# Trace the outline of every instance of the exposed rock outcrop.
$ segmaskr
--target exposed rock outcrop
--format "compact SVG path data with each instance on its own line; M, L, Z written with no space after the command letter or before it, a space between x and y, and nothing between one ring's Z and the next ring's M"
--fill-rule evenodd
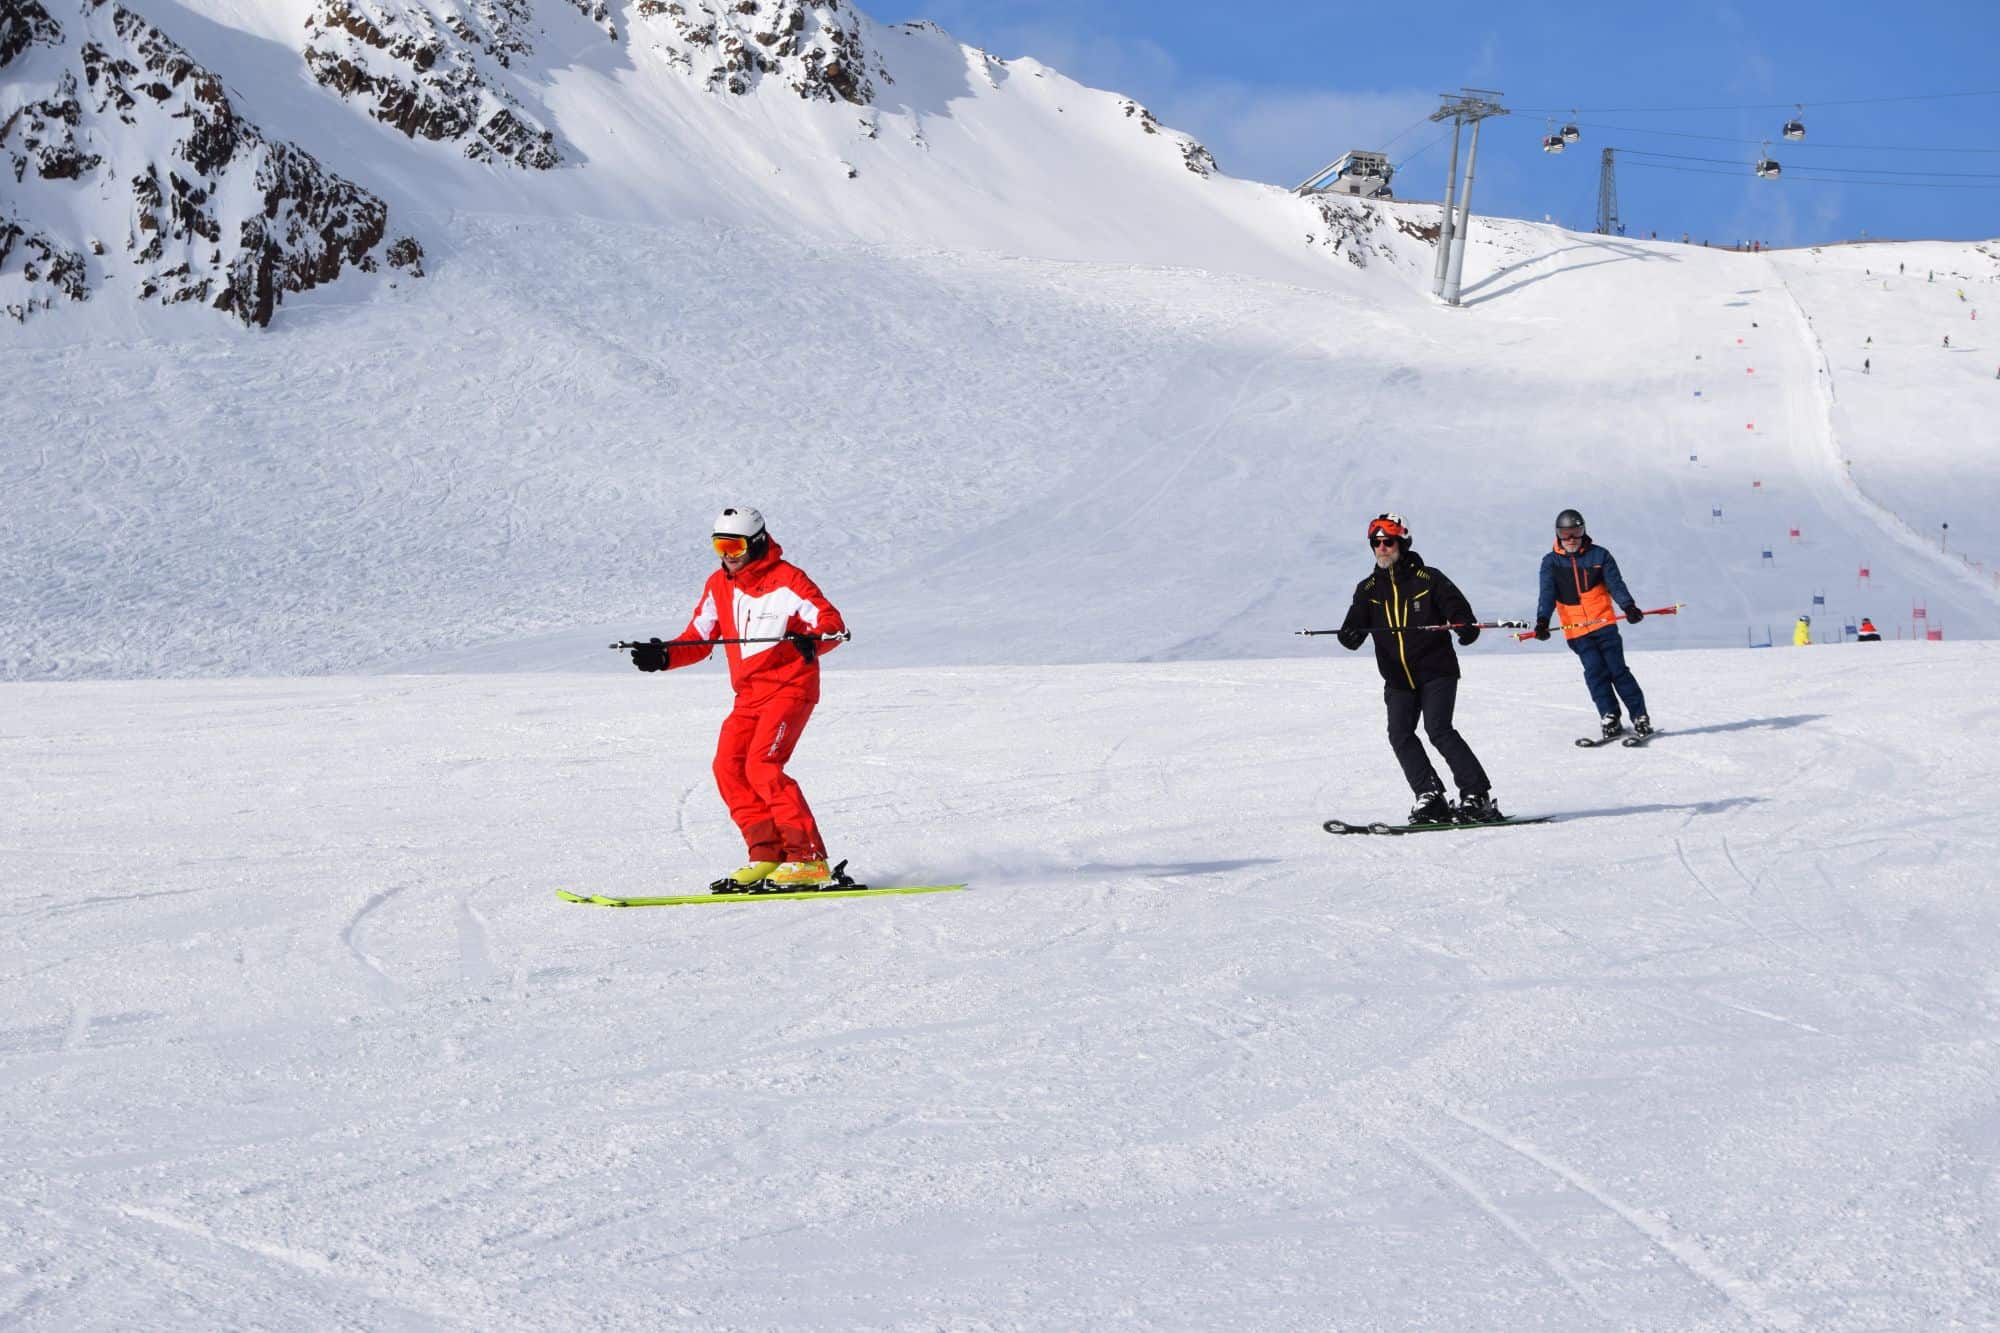
M1321 226L1307 234L1307 242L1343 256L1358 269L1367 267L1371 257L1378 257L1395 264L1402 257L1388 236L1393 232L1409 235L1418 235L1402 217L1394 216L1371 202L1349 197L1316 196L1309 200Z
M1171 130L1164 130L1148 108L1130 98L1121 100L1120 107L1127 118L1134 121L1144 134L1164 137L1177 146L1183 164L1190 172L1205 177L1215 174L1217 166L1213 157L1204 146L1187 135Z
M266 326L284 295L329 282L351 268L374 272L387 231L388 209L375 195L329 171L301 147L268 139L237 111L222 81L144 17L120 5L88 0L67 31L31 1L10 10L0 32L16 55L33 43L55 47L67 58L0 127L0 165L14 181L9 219L0 225L0 304L17 320L60 299L82 302L105 277L129 272L136 296L166 304L202 301L251 325ZM94 238L124 234L123 252Z
M889 83L886 72L863 40L861 16L839 0L638 0L636 8L646 34L675 67L703 82L712 91L746 95L765 78L774 78L804 99L869 105L875 99L877 82Z
M546 171L564 161L553 130L528 111L506 85L502 72L533 51L538 30L532 0L441 0L433 6L389 0L319 0L306 21L305 61L315 80L338 95L361 102L372 116L411 137L458 144L467 157ZM602 5L576 2L587 17L605 12Z
M5 68L32 45L53 45L61 40L61 28L37 0L5 0L0 6L0 68Z

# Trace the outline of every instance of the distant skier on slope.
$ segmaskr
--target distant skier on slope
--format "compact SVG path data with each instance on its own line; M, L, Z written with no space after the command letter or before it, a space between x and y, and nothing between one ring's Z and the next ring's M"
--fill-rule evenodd
M1795 623L1793 642L1794 646L1811 646L1810 617L1802 614Z
M1864 616L1861 620L1857 637L1857 642L1881 642L1881 636L1869 617Z
M1587 689L1599 713L1604 742L1624 733L1618 705L1621 698L1632 718L1634 733L1643 737L1653 733L1642 690L1626 663L1615 609L1622 609L1625 621L1637 625L1644 615L1627 588L1614 558L1605 548L1593 544L1580 512L1566 508L1556 517L1556 546L1542 558L1534 638L1545 642L1550 636L1551 618L1559 608L1564 613L1559 624L1570 648L1582 662Z
M1410 545L1410 531L1400 515L1384 512L1368 525L1368 537L1376 568L1357 585L1337 640L1351 652L1373 638L1377 665L1383 680L1390 743L1416 799L1410 823L1492 823L1504 818L1490 794L1490 782L1479 760L1452 723L1460 669L1450 635L1455 633L1461 645L1470 645L1478 636L1477 619L1463 594L1441 571L1428 567ZM1446 800L1442 782L1415 732L1420 717L1430 741L1449 766L1461 796L1456 809ZM1436 627L1458 625L1452 632Z
M845 633L843 618L805 573L787 561L756 508L725 508L715 521L711 541L722 567L709 576L691 620L678 639L693 642L684 646L650 643L633 646L630 657L638 669L649 672L691 666L711 656L715 639L771 637L782 641L724 645L736 702L721 728L712 769L721 794L746 842L749 863L726 877L742 891L756 886L792 890L825 887L832 879L821 834L798 783L783 771L821 694L817 656L838 644L821 636Z

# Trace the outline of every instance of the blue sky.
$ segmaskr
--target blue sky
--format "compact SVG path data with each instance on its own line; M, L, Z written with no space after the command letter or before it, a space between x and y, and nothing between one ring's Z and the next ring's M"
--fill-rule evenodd
M1223 4L1208 0L873 0L863 8L880 22L929 18L962 40L1004 57L1033 56L1083 82L1137 97L1165 123L1200 138L1230 174L1292 186L1347 148L1384 146L1403 168L1396 191L1405 198L1439 198L1450 145L1425 118L1445 91L1468 85L1501 90L1516 115L1488 122L1481 147L1474 208L1590 229L1595 217L1601 148L1616 147L1619 208L1630 234L1796 244L1868 237L2000 238L2000 177L2000 3L1821 3L1493 6L1448 1L1418 5ZM1539 150L1548 111L1578 107L1584 138L1558 157ZM1777 182L1755 180L1750 165L1767 137L1787 176ZM1778 134L1802 101L1808 139L1788 144ZM1655 112L1613 108L1741 107L1767 102L1770 109ZM1880 100L1972 92L1986 95L1938 100Z

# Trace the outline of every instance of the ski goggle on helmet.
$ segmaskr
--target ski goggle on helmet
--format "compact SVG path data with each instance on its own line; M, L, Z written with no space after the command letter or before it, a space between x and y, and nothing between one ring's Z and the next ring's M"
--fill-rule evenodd
M748 507L724 508L715 521L711 538L712 547L719 556L729 559L739 559L749 554L753 548L766 534L764 519L758 510Z
M1382 513L1369 523L1368 538L1370 546L1387 545L1407 546L1410 538L1409 530L1401 515L1393 513Z

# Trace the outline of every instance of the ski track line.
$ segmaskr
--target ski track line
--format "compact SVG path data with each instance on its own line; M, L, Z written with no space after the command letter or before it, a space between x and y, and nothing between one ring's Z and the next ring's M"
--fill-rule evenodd
M1404 1155L1448 1188L1461 1194L1545 1269L1603 1326L1612 1327L1616 1320L1587 1291L1554 1253L1537 1242L1524 1227L1476 1182L1401 1135L1389 1134L1389 1141Z
M160 1209L137 1204L117 1204L109 1210L133 1220L199 1240L210 1245L279 1263L289 1268L348 1287L372 1303L388 1308L371 1312L378 1317L390 1311L420 1319L439 1321L448 1326L451 1321L464 1318L467 1312L459 1305L432 1309L414 1305L381 1290L365 1276L345 1270L326 1256L258 1238L237 1238L224 1235L202 1223L185 1219ZM171 1269L179 1266L163 1256L156 1261Z
M1775 891L1767 895L1768 900L1773 903L1786 922L1790 925L1804 938L1822 943L1830 942L1825 934L1804 922L1793 912L1781 891ZM1744 884L1750 896L1757 896L1761 891L1759 881L1761 875L1755 879L1744 871L1730 846L1727 834L1719 835L1720 848L1730 868Z
M206 887L147 891L125 894L105 895L60 902L44 910L41 915L45 919L82 911L100 906L182 896L207 892Z
M457 900L458 931L461 977L470 987L483 988L491 984L499 972L490 950L490 929L484 917L465 895L460 895Z
M1700 888L1720 907L1767 944L1792 958L1808 973L1816 976L1820 974L1804 955L1777 939L1742 911L1728 903L1694 867L1687 854L1682 839L1677 836L1674 841L1677 855L1683 867Z
M1760 1327L1783 1330L1804 1329L1806 1321L1796 1312L1773 1302L1762 1288L1716 1261L1701 1244L1681 1234L1668 1223L1621 1202L1600 1184L1525 1140L1467 1113L1434 1102L1434 1109L1500 1146L1537 1165L1596 1201L1664 1252L1683 1269L1712 1287L1729 1305L1751 1317Z
M374 980L375 987L384 999L392 998L399 993L400 987L388 974L377 959L362 947L359 936L362 924L369 915L391 899L404 891L407 886L399 885L370 895L341 930L340 939L348 950Z
M699 856L699 850L687 828L687 815L689 803L704 784L698 781L685 786L675 803L674 816L675 820L674 833L685 845L690 854Z
M1717 995L1708 991L1701 991L1702 998L1726 1008L1795 1028L1816 1036L1829 1035L1826 1031L1799 1020Z
M1711 898L1768 943L1793 958L1805 974L1844 989L1846 978L1828 973L1805 954L1785 944L1760 927L1746 915L1723 900L1689 862L1681 842L1677 837L1676 848L1683 866ZM1898 994L1885 997L1894 1007L1937 1026L1949 1026L1948 1022L1918 999L1909 983L1891 973L1870 970L1864 974L1888 983ZM1705 991L1698 994L1719 1004L1787 1024L1818 1035L1836 1035L1804 1023L1719 997ZM1829 943L1829 936L1803 925L1792 913L1781 908L1787 921L1806 938ZM1756 884L1738 865L1723 837L1722 849L1731 867L1753 894L1758 890Z

